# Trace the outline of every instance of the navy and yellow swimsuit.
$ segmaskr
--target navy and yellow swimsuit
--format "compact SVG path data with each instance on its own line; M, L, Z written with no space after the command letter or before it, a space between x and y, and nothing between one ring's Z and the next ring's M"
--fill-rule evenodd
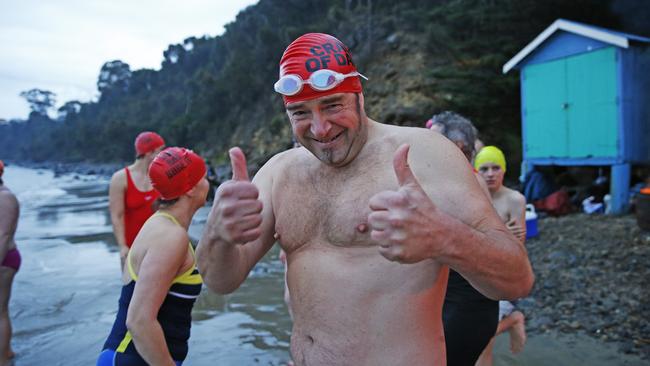
M202 279L196 267L196 259L192 245L188 244L194 258L194 265L185 272L175 278L159 310L157 319L162 328L168 348L173 359L180 365L187 355L191 323L191 312L194 304L201 291ZM128 270L132 280L122 287L117 316L107 340L104 345L103 350L97 362L97 366L116 365L132 366L148 364L138 353L133 343L131 334L126 327L126 319L129 306L138 276L133 269L131 262L131 251L127 257ZM176 219L168 213L158 212L151 217L163 216L180 226Z

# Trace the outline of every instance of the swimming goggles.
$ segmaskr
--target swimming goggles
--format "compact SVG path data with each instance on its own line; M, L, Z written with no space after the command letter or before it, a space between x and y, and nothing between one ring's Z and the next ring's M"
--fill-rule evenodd
M343 74L327 69L321 69L311 74L308 80L303 80L299 75L293 74L287 74L280 78L274 85L275 91L286 96L292 96L298 94L302 89L304 84L309 84L311 88L317 91L322 91L331 90L344 81L345 78L359 76L367 80L369 79L356 71L347 74Z

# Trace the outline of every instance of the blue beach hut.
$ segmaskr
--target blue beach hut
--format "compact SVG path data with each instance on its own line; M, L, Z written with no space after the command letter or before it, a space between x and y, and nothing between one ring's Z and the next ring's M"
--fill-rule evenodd
M627 208L631 164L650 164L650 58L650 38L642 37L566 20L558 19L547 28L503 66L503 74L513 69L519 69L521 90L523 150L522 177L536 165L593 166L611 166L610 192L612 213L624 213Z

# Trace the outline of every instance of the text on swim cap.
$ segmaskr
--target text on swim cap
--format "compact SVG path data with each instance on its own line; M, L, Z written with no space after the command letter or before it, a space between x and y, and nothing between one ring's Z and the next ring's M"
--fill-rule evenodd
M168 153L161 157L169 166L169 168L165 170L165 174L169 180L171 179L191 164L191 160L187 154L182 157L178 157Z
M337 63L340 66L344 66L349 65L354 66L351 56L347 48L346 48L339 43L333 44L328 42L323 44L314 46L310 48L310 53L317 57L310 58L305 61L305 67L307 71L312 72L322 69L328 68L328 64L333 61Z

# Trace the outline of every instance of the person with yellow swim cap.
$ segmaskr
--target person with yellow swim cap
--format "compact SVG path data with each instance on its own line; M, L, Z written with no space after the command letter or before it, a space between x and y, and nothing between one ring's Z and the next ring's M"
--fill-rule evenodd
M484 146L475 157L474 167L485 181L489 189L494 207L508 229L523 243L526 235L525 214L525 197L517 191L504 186L503 181L506 170L506 160L502 151L497 146ZM511 352L516 353L521 351L526 341L525 318L522 312L515 310L515 306L510 301L499 301L499 322L496 335L509 331L510 335ZM492 365L492 352L494 341L493 337L477 361L476 366L485 366Z

